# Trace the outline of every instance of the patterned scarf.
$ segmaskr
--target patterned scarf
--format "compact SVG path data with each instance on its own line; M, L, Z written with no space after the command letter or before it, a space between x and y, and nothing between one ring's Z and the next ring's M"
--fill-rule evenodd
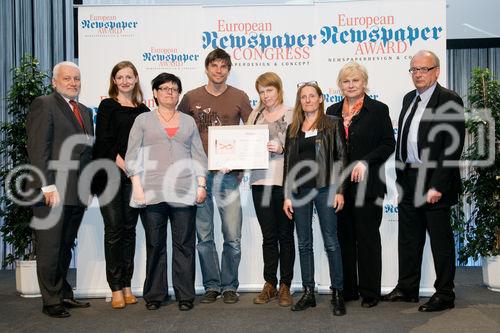
M358 114L361 109L363 105L364 98L359 99L353 106L351 111L350 112L349 102L347 98L345 98L344 101L342 110L342 114L344 127L346 134L346 138L348 138L349 132L349 126L351 125L352 119L352 118Z

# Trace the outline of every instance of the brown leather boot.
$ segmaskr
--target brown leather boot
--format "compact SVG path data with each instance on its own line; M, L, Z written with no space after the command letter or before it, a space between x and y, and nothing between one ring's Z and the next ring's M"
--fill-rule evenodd
M271 284L267 282L266 282L262 290L258 296L254 299L254 303L257 304L264 304L269 302L277 297L278 293L277 289Z
M286 283L282 283L280 284L279 293L279 305L285 307L291 306L293 303L293 299L290 293L290 287L285 284Z

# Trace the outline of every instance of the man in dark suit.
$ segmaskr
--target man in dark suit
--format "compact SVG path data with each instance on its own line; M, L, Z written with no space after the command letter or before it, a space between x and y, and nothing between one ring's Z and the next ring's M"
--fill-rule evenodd
M84 195L78 193L78 183L82 169L91 161L91 149L93 130L91 110L76 101L80 91L80 70L76 64L69 62L61 62L54 67L52 82L54 93L36 98L31 105L27 118L27 147L29 160L34 170L33 179L28 185L41 199L33 207L33 219L31 225L36 235L37 273L43 301L43 312L49 316L61 318L70 316L67 308L89 307L89 303L75 300L71 287L66 279L71 259L71 252L88 200L80 200Z
M440 71L439 58L431 51L421 50L412 58L410 71L416 90L411 91L404 97L402 110L399 119L399 127L395 159L405 165L396 169L399 198L398 252L399 258L399 275L397 287L382 299L386 301L395 301L418 302L422 255L427 231L429 233L436 274L434 286L436 291L429 301L419 307L419 311L426 312L439 311L454 307L455 245L450 219L450 207L457 202L459 189L461 185L458 163L464 144L465 127L463 115L463 101L456 93L440 86L437 82Z

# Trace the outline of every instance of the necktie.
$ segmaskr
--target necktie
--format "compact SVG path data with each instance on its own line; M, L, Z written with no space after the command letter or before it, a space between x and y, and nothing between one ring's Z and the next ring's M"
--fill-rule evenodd
M421 100L420 96L417 96L409 115L407 118L405 123L403 129L401 136L401 161L406 164L407 155L407 151L408 137L410 126L415 114L418 107L418 105Z
M69 102L71 105L72 106L72 110L78 122L82 128L85 133L86 133L86 131L84 125L83 120L80 113L77 102L74 100L70 100Z

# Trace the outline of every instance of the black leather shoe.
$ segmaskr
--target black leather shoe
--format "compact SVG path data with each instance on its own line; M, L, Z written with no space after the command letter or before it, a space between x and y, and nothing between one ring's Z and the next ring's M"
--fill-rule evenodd
M316 303L314 291L312 288L306 288L308 287L304 288L304 293L301 298L297 303L292 306L291 310L294 311L301 311L306 309L310 307L316 307Z
M440 298L439 296L433 295L429 300L429 301L420 306L418 310L420 312L432 312L441 311L454 308L454 301L447 301Z
M161 304L161 302L157 301L150 301L152 302L147 302L146 305L145 305L148 310L158 310L160 308Z
M365 297L362 299L361 306L365 308L369 308L373 307L377 305L379 301L377 298L369 297Z
M192 301L185 300L183 301L179 301L178 306L179 310L182 311L188 311L194 308L192 307L194 306Z
M392 302L412 302L417 303L419 300L418 295L409 295L405 293L399 289L396 288L388 294L381 297L382 302L383 301Z
M70 317L70 313L61 305L51 305L47 306L43 306L42 311L45 314L51 317L56 318L63 318Z
M90 307L90 303L88 302L84 302L76 300L73 298L69 299L64 299L63 302L64 307L69 308L85 308Z
M346 310L344 302L343 295L342 291L337 289L332 288L332 300L331 302L333 306L333 314L336 316L342 316L346 314Z

